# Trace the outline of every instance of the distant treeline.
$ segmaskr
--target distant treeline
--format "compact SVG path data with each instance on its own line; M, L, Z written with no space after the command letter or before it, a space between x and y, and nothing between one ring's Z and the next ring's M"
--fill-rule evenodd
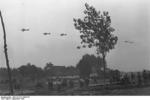
M12 72L12 77L15 78L20 78L25 77L23 78L27 77L26 78L28 77L32 79L33 80L42 78L46 77L57 76L63 76L74 75L78 75L78 69L77 71L76 67L71 66L67 67L63 66L57 66L50 64L52 63L47 63L45 67L43 68L38 67L35 65L28 63L27 65L23 65L18 68L13 68L11 72ZM0 68L0 75L1 79L7 79L7 69L5 68Z
M25 65L23 65L17 68L14 68L11 70L13 79L21 80L22 79L28 79L32 81L42 80L44 79L48 79L53 77L66 76L77 76L83 79L88 79L93 77L97 78L102 79L104 75L102 64L102 58L98 57L100 56L97 57L93 55L91 55L87 54L83 56L76 66L57 66L51 63L52 62L46 63L45 67L37 67L36 65L29 63ZM135 77L142 77L142 75L144 75L142 79L146 78L150 79L150 72L145 70L140 72L142 74L136 73L125 73L118 70L114 70L112 69L106 68L106 78L110 80L110 82L118 82L122 79L126 81L126 82L129 80L135 80L140 81L140 78L139 80ZM7 69L5 68L0 68L0 81L3 80L8 80L8 76ZM130 79L127 79L128 78Z
M56 77L59 76L73 76L77 75L82 77L83 78L88 77L91 75L89 74L95 73L99 73L102 66L101 63L101 58L99 57L93 56L95 55L89 55L87 54L82 57L82 58L76 66L57 66L51 63L52 62L46 63L46 64L43 68L41 67L37 67L36 65L29 63L25 65L19 66L21 67L11 69L12 75L13 78L17 78L18 79L23 78L27 78L27 77L31 79L31 80L35 80L43 78L51 77L56 76ZM0 79L7 79L7 69L5 68L0 68L0 77L1 77ZM101 74L100 76L102 76Z

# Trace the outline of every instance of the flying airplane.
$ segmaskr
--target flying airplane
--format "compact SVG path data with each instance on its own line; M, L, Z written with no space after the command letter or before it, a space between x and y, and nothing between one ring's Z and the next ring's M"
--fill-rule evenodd
M127 40L123 42L133 44L135 42L131 41L127 41Z
M45 35L50 35L52 33L48 32L50 33L45 32L45 33L42 34Z
M26 28L22 28L21 31L23 32L31 30L28 28L24 29Z
M77 45L77 49L80 49L82 47L78 46Z
M86 48L86 45L81 46L84 48Z
M60 35L60 36L64 36L68 35L63 33L61 34Z

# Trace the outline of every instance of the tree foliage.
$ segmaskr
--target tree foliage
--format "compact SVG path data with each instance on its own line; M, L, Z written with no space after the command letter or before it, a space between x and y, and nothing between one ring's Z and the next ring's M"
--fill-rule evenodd
M121 73L119 70L110 70L110 77L111 81L115 82L119 82L120 81Z
M100 54L107 54L105 53L110 51L109 50L114 48L114 47L117 42L118 38L111 33L114 32L114 28L112 27L111 26L111 20L109 15L108 12L105 12L101 13L101 12L96 10L93 6L89 6L87 3L85 4L86 10L84 11L85 17L83 19L77 18L79 19L74 19L74 25L76 29L80 31L81 34L80 37L82 39L81 44L85 44L82 46L88 46L90 49L93 46L97 48L97 53Z
M54 65L50 62L45 64L47 65L44 67L44 70L50 70Z
M90 55L86 54L87 55L84 55L77 65L77 69L79 70L79 74L81 78L88 78L89 77L91 72L92 72L92 68L94 67L97 68L100 64L101 66L102 59L99 57L95 57L94 55Z
M35 66L37 65L33 65L29 63L26 65L22 65L22 66L18 68L18 70L20 73L22 77L29 77L33 80L37 80L44 75L43 70L41 68L37 67Z

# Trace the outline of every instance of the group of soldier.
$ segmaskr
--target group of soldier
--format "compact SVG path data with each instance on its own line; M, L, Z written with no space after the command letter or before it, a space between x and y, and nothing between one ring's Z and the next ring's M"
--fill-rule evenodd
M46 83L44 86L43 82L37 82L35 85L36 88L43 88L45 87L50 90L60 90L69 89L77 87L81 87L80 88L89 86L89 85L91 81L91 80L87 78L85 79L77 78L79 79L64 79L58 78L60 79L47 79ZM120 84L121 85L127 86L128 85L139 86L146 85L150 84L150 73L148 73L145 71L142 72L134 73L127 74L127 73L122 76L124 77L118 77L114 79L112 79L114 80L110 82L110 84L114 81ZM14 89L19 89L21 88L21 84L20 84L15 80L13 80L13 83ZM93 78L95 79L92 79L93 82L98 84L97 81L97 79Z
M60 90L69 88L80 87L81 88L89 85L89 79L83 79L85 80L81 79L74 80L72 79L61 79L59 80L48 80L47 85L48 85L48 89L51 90Z
M145 71L141 72L133 73L127 74L127 73L122 76L124 77L122 77L117 81L122 85L127 85L138 86L142 86L150 84L150 73L149 73Z
M53 79L47 81L47 85L49 90L61 90L67 88L73 88L74 86L74 81L70 79L71 80L64 79L60 80L62 79L56 80L51 80Z

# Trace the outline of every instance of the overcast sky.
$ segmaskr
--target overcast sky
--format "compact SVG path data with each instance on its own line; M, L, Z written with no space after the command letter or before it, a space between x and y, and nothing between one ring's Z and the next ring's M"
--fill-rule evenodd
M0 9L2 12L6 28L8 45L8 50L10 61L11 67L18 67L23 64L27 64L29 62L36 65L40 67L44 67L47 62L51 62L56 65L66 65L64 66L76 65L83 55L87 53L91 54L95 54L95 49L83 49L79 50L75 48L80 44L80 34L74 27L73 22L73 18L78 18L83 17L83 12L85 8L84 4L87 2L98 10L103 11L108 11L111 17L112 21L112 25L115 29L114 34L118 36L119 39L115 49L109 52L107 56L107 64L109 68L116 68L123 71L136 71L144 69L150 69L150 29L149 31L150 23L150 4L149 0L0 0ZM0 27L0 67L6 67L3 50L3 34L2 27ZM122 42L125 40L134 41L133 45ZM24 32L19 31L23 28L30 28L30 31ZM44 32L50 32L53 34L49 36L43 35ZM58 34L64 33L69 34L65 37L62 37Z

